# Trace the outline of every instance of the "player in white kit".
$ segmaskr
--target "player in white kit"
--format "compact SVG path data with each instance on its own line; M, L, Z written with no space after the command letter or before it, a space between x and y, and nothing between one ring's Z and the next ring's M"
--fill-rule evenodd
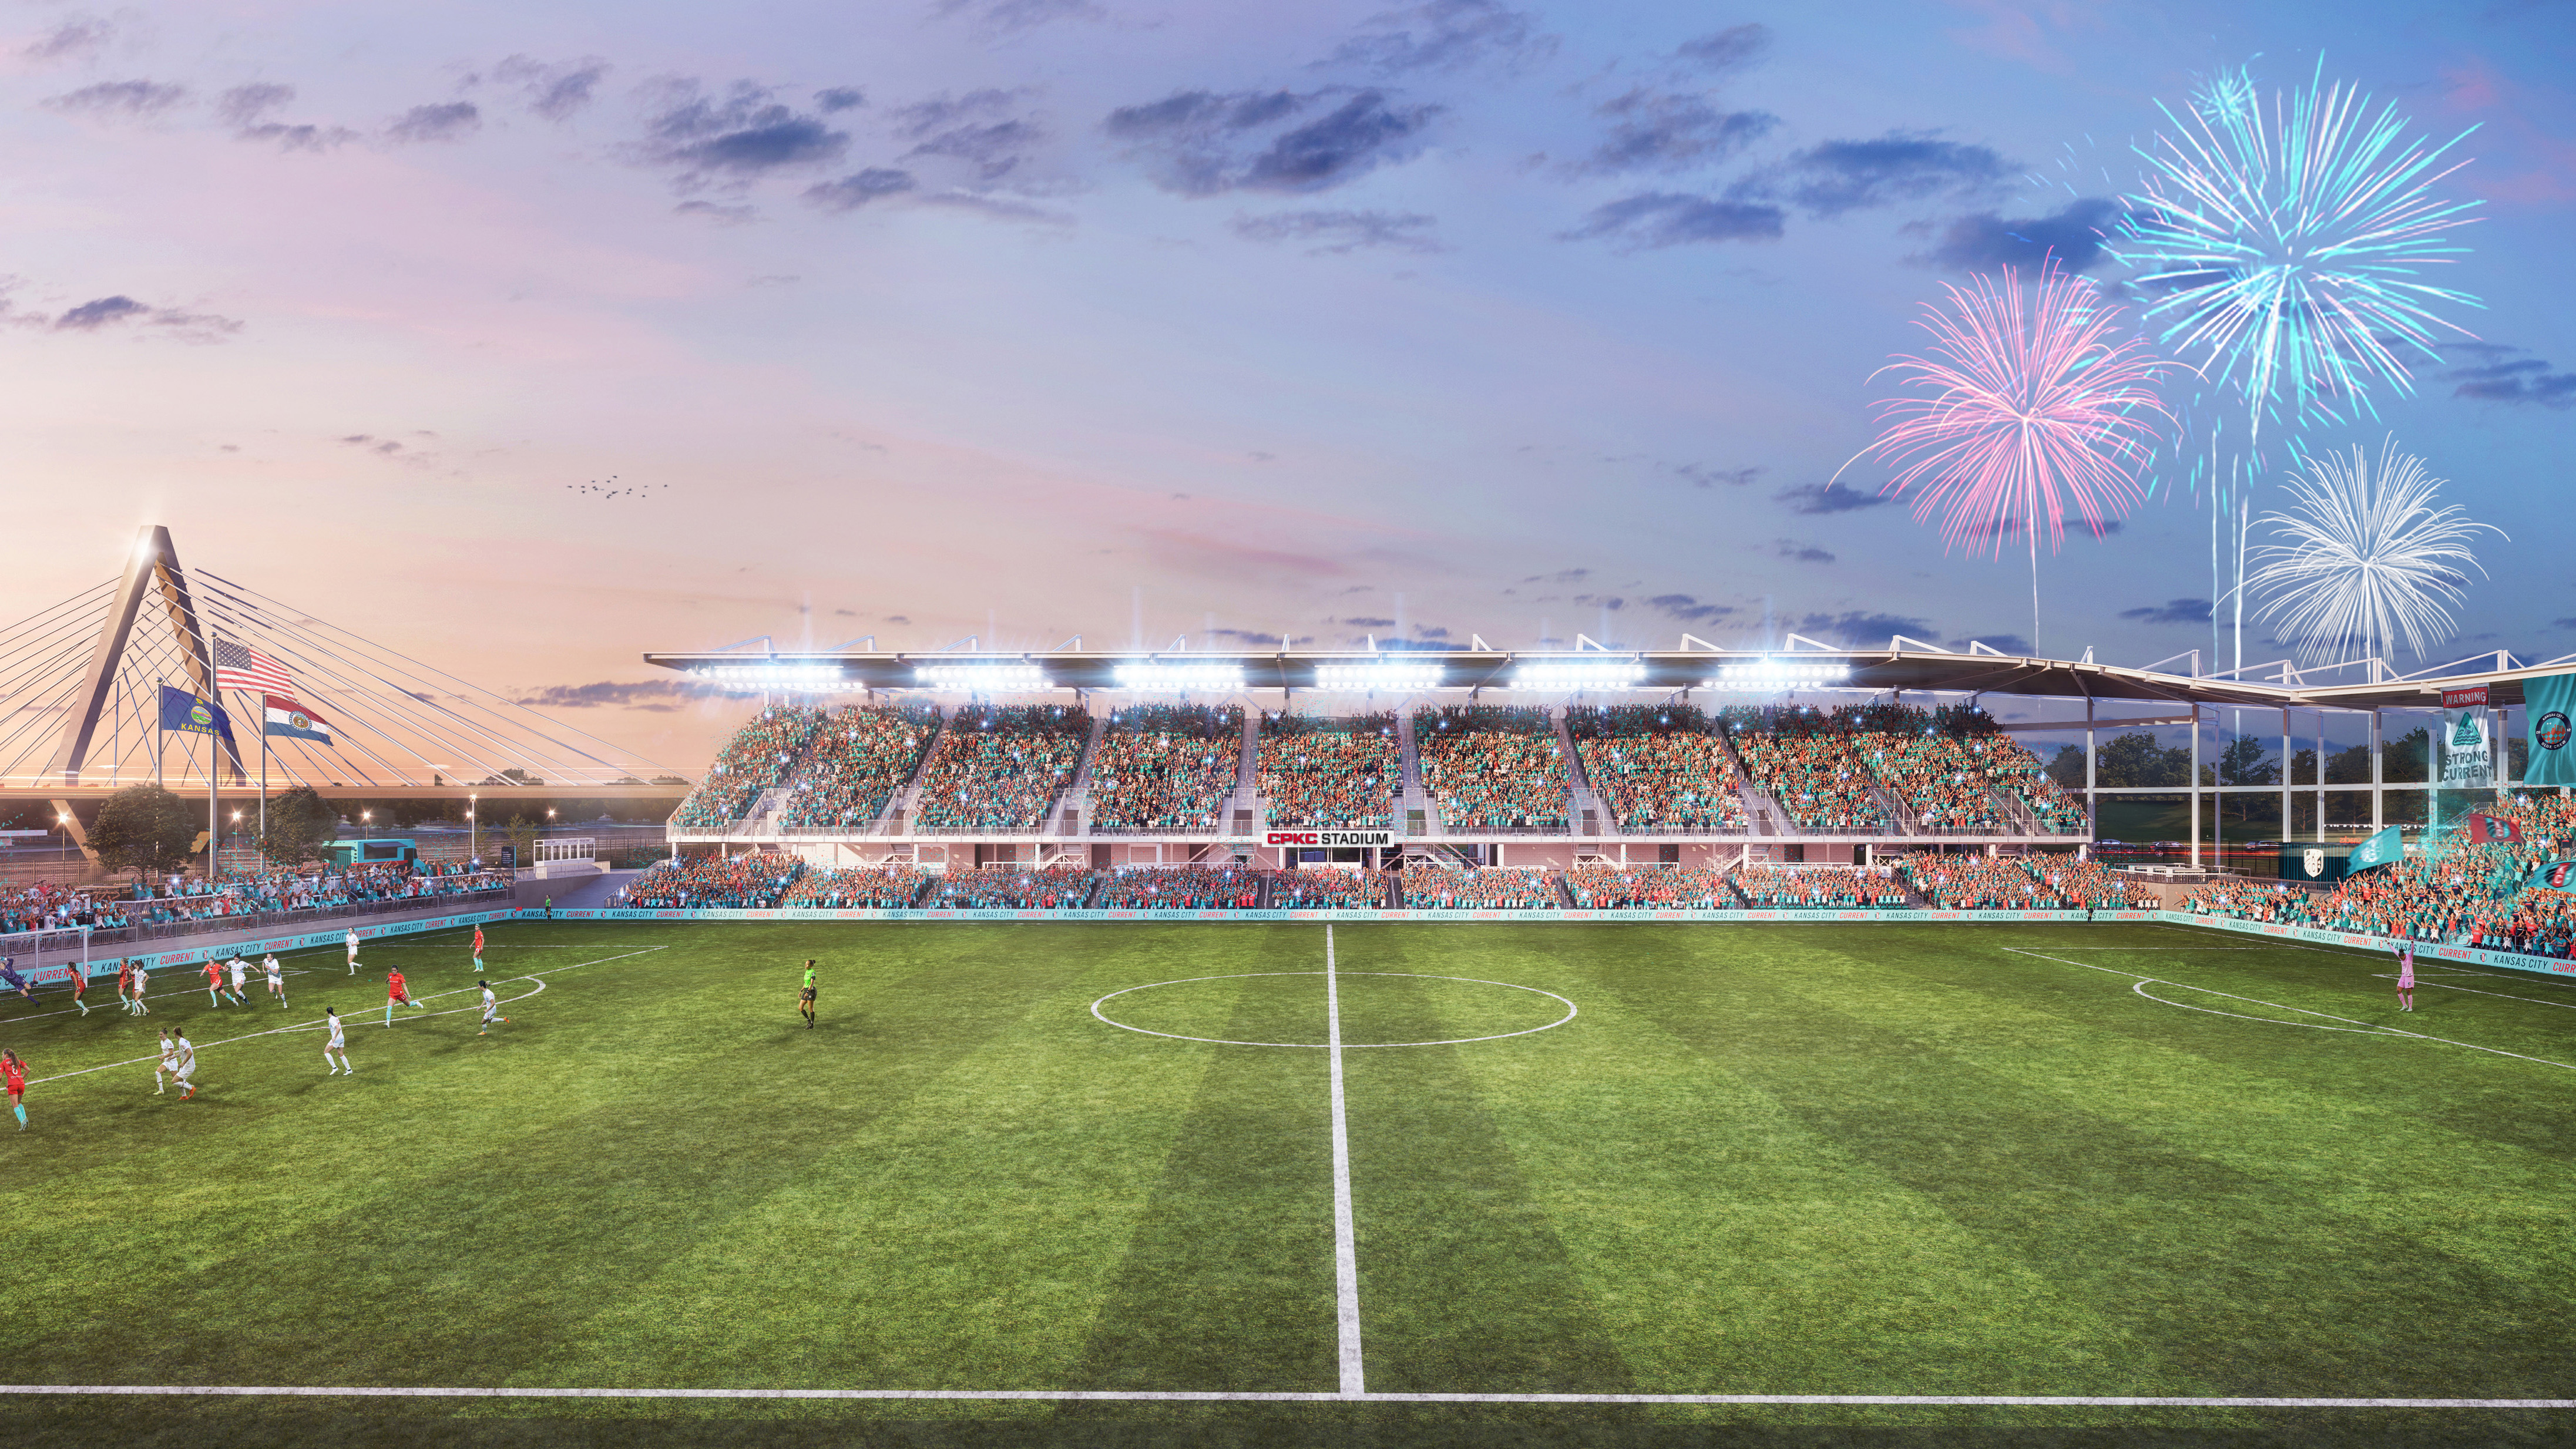
M344 1027L334 1008L326 1008L326 1023L328 1034L325 1050L326 1064L332 1069L328 1074L337 1074L344 1070L354 1075L354 1066L349 1061L346 1053Z
M235 954L228 963L230 984L230 994L236 1005L247 1005L245 990L247 977L247 966L239 954Z
M196 1065L196 1055L193 1045L186 1037L182 1028L176 1036L176 1057L172 1072L172 1082L183 1087L182 1100L193 1098L196 1087L192 1080Z
M160 1056L154 1072L155 1094L162 1094L166 1091L165 1074L174 1074L177 1060L177 1048L171 1037L170 1029L165 1027L161 1031Z
M281 1009L287 1009L287 999L282 966L272 952L262 963L269 991L277 1001Z
M498 1014L496 996L487 981L477 981L481 991L482 1013L482 1025L477 1035L487 1035L490 1027L495 1024L505 1024L508 1019Z
M348 962L349 974L354 976L360 947L360 937L353 927L347 931L345 940Z

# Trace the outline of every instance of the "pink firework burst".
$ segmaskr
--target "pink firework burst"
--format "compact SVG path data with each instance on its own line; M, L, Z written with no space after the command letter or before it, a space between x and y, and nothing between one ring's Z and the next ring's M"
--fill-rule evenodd
M2172 420L2154 385L2177 365L2154 357L2144 339L2120 330L2121 312L2089 281L2064 271L2052 257L2027 285L2009 267L1961 287L1944 284L1950 306L1931 305L1919 324L1933 337L1925 355L1901 355L1880 372L1897 372L1916 393L1878 403L1881 433L1861 456L1876 456L1898 470L1881 492L1913 495L1917 520L1940 516L1945 547L2001 550L2017 534L2028 541L2033 571L2034 647L2037 633L2037 539L2044 528L2057 549L2071 514L2096 534L2145 496L2139 477Z
M1900 468L1881 491L1914 494L1918 520L1940 513L1945 544L2001 547L2006 538L2049 528L2055 545L2071 512L2098 535L2107 522L2144 498L2138 476L2171 420L2154 384L2176 365L2154 357L2143 337L2120 335L2121 312L2088 280L2066 273L2052 258L2027 288L2009 267L1960 287L1944 283L1951 307L1930 306L1920 324L1933 337L1927 356L1901 355L1880 372L1899 372L1920 394L1880 402L1881 436L1864 451Z

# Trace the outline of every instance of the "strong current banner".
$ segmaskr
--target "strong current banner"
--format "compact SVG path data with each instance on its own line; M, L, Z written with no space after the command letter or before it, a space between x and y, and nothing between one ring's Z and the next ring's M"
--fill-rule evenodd
M2533 786L2576 786L2576 743L2571 743L2571 719L2576 719L2576 673L2529 678L2523 683L2529 750L2522 783Z

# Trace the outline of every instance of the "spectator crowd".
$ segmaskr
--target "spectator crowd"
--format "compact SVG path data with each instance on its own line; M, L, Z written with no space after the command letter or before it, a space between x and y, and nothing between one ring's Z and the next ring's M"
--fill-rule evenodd
M948 909L1077 909L1086 905L1092 888L1092 873L1080 866L1039 867L1013 864L990 864L963 870L953 870L937 878L927 905Z
M1711 733L1706 715L1695 707L1683 705L1576 707L1568 710L1566 723L1587 783L1609 809L1620 830L1629 832L1676 831L1741 831L1747 824L1740 779L1722 741Z
M799 857L775 852L754 852L733 856L713 855L663 861L641 873L613 898L610 905L652 909L729 908L768 908L777 906L805 864Z
M927 829L1033 831L1043 825L1049 806L1071 784L1091 727L1091 717L1056 706L996 706L978 704L957 709L934 746L917 799L914 826Z
M1536 707L1471 705L1421 711L1414 717L1414 740L1423 784L1437 805L1441 825L1450 832L1567 829L1570 787L1548 712Z
M1261 721L1256 763L1257 792L1266 800L1268 824L1277 828L1392 828L1394 802L1401 785L1401 763L1392 713L1328 719L1292 714L1265 715Z
M1554 871L1538 867L1445 867L1417 863L1404 866L1400 881L1404 907L1412 909L1554 909L1563 904L1554 885Z
M1212 832L1219 828L1219 815L1239 780L1244 715L1240 707L1178 704L1132 705L1110 716L1088 778L1093 828L1117 831Z
M1101 905L1119 909L1258 909L1261 905L1261 873L1247 866L1134 866L1113 872L1102 885Z
M1575 906L1587 909L1733 909L1738 905L1724 871L1696 867L1580 864L1565 872L1564 885Z
M779 824L792 828L824 828L855 832L867 829L909 780L940 726L935 711L919 705L900 708L851 706L830 717L811 746L804 764L791 781Z
M741 820L759 794L784 780L794 761L826 727L827 717L821 709L802 705L775 705L764 708L729 739L703 781L686 796L672 822L685 827L720 827Z
M891 863L875 866L830 868L807 868L781 902L787 906L826 909L903 909L915 905L932 876L910 863Z

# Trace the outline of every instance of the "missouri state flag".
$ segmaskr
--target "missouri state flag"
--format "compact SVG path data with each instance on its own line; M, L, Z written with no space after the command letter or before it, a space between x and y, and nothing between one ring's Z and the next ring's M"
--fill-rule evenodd
M274 695L264 695L265 717L264 733L269 736L311 740L336 747L329 723L295 700Z

